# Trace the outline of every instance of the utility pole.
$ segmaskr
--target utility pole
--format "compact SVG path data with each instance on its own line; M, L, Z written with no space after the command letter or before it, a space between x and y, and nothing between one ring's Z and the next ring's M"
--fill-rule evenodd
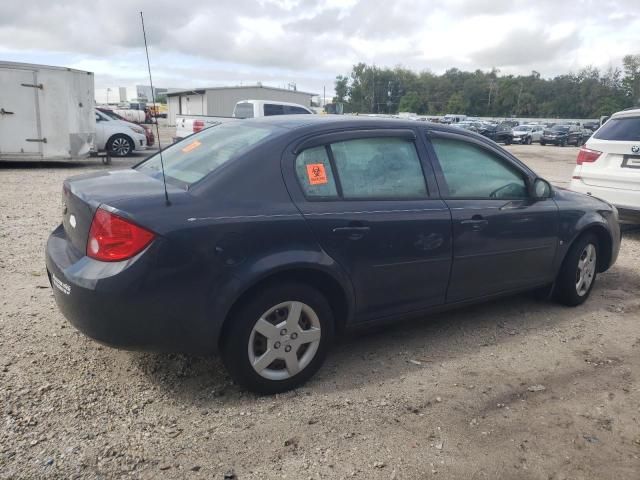
M326 104L326 86L323 86L323 102L322 107L324 108Z
M516 110L515 115L517 116L519 113L520 98L523 90L523 85L521 82L520 87L520 88L517 100Z

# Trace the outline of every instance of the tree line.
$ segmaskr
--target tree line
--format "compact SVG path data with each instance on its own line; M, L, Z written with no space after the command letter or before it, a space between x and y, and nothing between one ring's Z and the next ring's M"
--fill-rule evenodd
M340 75L336 77L334 103L343 103L345 112L394 114L403 111L412 112L423 115L462 114L473 116L504 117L532 117L595 118L640 104L640 54L624 56L622 68L611 67L604 71L589 66L577 72L561 75L551 78L542 78L539 72L533 71L528 75L500 75L499 70L466 72L453 67L440 76L429 71L416 72L402 67L389 68L361 63L354 65L350 75Z

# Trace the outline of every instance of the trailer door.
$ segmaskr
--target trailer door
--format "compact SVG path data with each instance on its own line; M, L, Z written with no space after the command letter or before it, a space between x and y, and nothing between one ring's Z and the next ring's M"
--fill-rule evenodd
M33 156L41 153L42 141L39 135L38 120L38 93L36 72L27 70L0 68L0 156Z

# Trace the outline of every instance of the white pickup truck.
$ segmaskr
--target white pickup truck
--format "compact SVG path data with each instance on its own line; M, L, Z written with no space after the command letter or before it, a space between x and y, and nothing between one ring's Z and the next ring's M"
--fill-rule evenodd
M176 134L173 141L177 141L187 136L213 126L226 122L247 118L253 118L277 115L304 114L313 114L314 112L307 107L298 104L285 102L265 100L245 100L237 103L234 109L233 116L229 117L196 115L176 115Z

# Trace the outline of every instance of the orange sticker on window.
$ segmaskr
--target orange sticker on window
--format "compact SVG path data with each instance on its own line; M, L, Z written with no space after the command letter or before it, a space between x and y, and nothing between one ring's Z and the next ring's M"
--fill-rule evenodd
M183 148L182 148L181 152L186 153L190 152L195 149L201 146L201 142L197 141L199 140L195 140L189 144Z
M309 183L313 185L325 184L328 183L327 177L324 164L320 163L310 164L306 165Z

